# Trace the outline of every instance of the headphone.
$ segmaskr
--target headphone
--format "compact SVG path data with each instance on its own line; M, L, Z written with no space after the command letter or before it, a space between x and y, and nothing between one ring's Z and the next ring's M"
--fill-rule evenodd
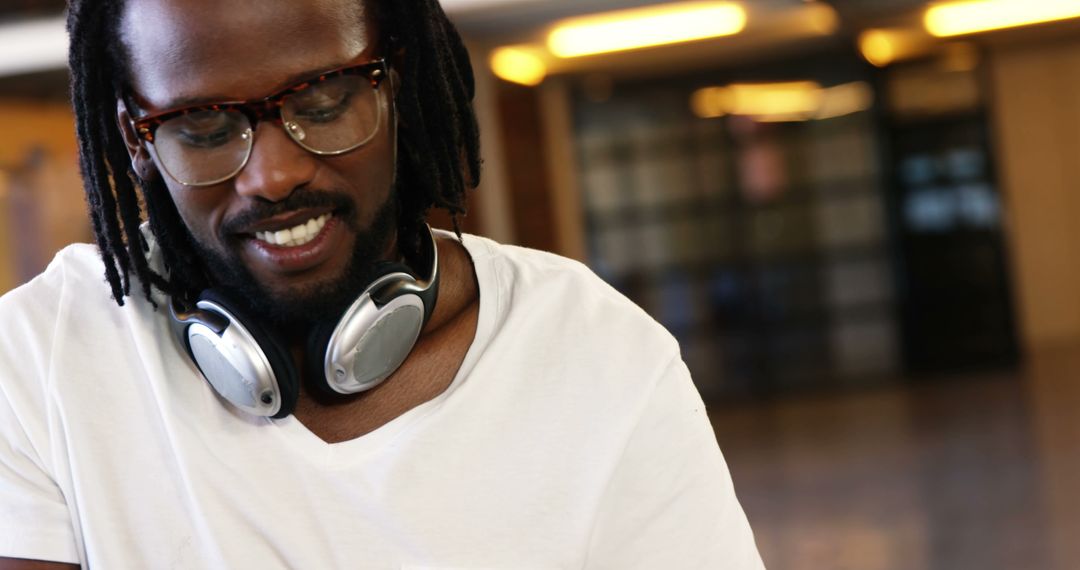
M339 319L316 326L308 336L305 371L316 389L327 394L353 394L374 388L396 371L409 354L435 307L439 285L438 255L434 236L428 226L428 239L422 239L422 254L431 264L426 280L419 279L402 263L383 262L376 266L376 276ZM173 301L169 302L171 327L175 338L218 394L232 405L252 415L280 419L289 415L296 409L301 379L286 345L249 315L220 290L209 289L200 294L194 309L185 312Z

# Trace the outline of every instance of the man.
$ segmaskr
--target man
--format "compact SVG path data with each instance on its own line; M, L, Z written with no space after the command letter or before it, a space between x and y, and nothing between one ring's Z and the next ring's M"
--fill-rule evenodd
M464 191L478 182L479 160L471 70L461 41L434 0L76 0L70 4L71 59L81 161L98 247L73 246L60 253L45 273L0 301L0 558L0 568L562 568L758 568L762 565L703 409L670 335L581 266L550 255L426 229L424 219L431 206L461 214Z

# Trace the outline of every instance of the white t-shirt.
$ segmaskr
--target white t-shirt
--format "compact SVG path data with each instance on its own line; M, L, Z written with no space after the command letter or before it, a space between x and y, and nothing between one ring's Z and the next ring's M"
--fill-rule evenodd
M45 273L0 301L0 556L71 562L94 568L277 568L610 569L761 568L761 561L702 404L672 337L644 313L577 262L468 235L464 242L474 261L480 288L479 329L460 370L446 391L360 439L328 445L292 417L276 421L246 416L221 402L169 334L167 316L136 296L120 309L110 298L96 248L80 244L61 251Z

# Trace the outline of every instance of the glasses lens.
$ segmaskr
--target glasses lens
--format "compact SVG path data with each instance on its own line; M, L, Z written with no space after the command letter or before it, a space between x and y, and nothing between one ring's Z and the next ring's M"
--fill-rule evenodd
M155 138L156 153L165 170L175 179L183 184L204 185L221 181L232 176L242 168L251 150L252 139L250 122L242 113L231 111L201 111L186 114L169 120L159 126Z
M317 83L288 97L283 105L282 114L286 130L298 144L314 152L325 154L336 154L354 149L370 141L378 130L381 117L380 100L376 90L367 78L353 75L343 75Z

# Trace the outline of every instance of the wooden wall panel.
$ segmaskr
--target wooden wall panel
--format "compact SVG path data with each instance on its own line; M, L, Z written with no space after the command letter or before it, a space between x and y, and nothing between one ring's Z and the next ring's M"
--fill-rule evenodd
M73 117L67 103L41 103L18 100L0 100L0 124L4 125L4 136L0 138L0 294L37 274L45 267L57 250L74 241L86 241L91 238L78 170Z
M1010 243L1022 338L1027 348L1080 340L1080 40L1064 43L1002 48L991 55L992 101L1003 189L1007 202Z

